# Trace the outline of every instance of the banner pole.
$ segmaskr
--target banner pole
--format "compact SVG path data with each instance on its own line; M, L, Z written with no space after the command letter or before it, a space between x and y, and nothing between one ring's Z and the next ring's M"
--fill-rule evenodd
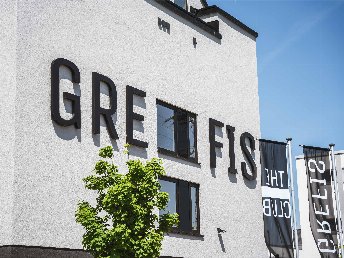
M334 185L335 195L336 201L337 219L337 224L339 236L339 244L341 252L341 256L343 257L344 252L343 251L343 247L342 228L341 219L340 206L339 195L337 181L337 177L336 164L334 154L334 148L335 144L330 144L331 156L332 170Z
M299 258L299 252L298 237L296 225L296 207L294 187L293 172L293 164L292 166L293 161L292 159L291 144L292 138L287 138L288 154L289 171L290 177L290 186L291 194L293 205L292 204L293 216L293 227L294 235L295 251L296 249L294 257L297 258Z

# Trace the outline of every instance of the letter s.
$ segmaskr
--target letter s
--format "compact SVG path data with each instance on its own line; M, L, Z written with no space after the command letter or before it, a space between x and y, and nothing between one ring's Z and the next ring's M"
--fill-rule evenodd
M251 167L252 175L251 175L247 172L246 163L244 162L241 163L241 168L243 176L247 179L251 181L256 179L257 175L257 168L249 149L247 147L245 141L246 137L250 142L250 146L253 152L255 149L255 142L254 138L250 133L246 132L242 134L240 138L240 143L242 151L250 166Z
M312 159L308 161L308 167L310 171L314 173L315 172L316 172L314 168L311 168L311 164L314 164L316 168L319 173L324 173L325 171L325 163L323 161L319 161L319 164L322 165L322 169L320 169L315 160Z

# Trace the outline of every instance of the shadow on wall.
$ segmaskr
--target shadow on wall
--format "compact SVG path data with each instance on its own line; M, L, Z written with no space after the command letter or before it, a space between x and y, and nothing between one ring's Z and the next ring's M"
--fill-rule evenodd
M215 148L216 158L221 158L223 157L222 153L222 149L220 148L215 147L217 148ZM216 168L211 168L211 174L213 178L216 178Z
M233 183L237 183L238 182L237 175L237 174L228 173L228 177L230 182Z
M158 157L161 158L172 161L177 162L181 164L190 166L198 168L202 167L201 166L201 164L192 162L187 160L185 160L179 157L172 157L172 156L161 153L158 153Z
M245 179L244 182L247 187L251 189L255 189L257 185L257 180L250 181Z
M225 254L226 251L223 240L222 235L221 233L218 233L218 236L221 247L222 252L224 252Z
M100 134L92 134L92 138L95 146L100 147L101 147L101 145ZM110 138L111 144L115 152L118 152L119 150L118 146L117 141ZM101 128L102 126L102 122L101 123ZM107 127L105 126L103 126L103 127Z
M216 178L216 169L215 168L211 168L211 174L213 178Z
M185 239L197 241L204 241L204 237L203 236L199 236L185 235L178 234L172 233L168 233L167 235L171 237L183 239Z
M6 258L30 257L40 258L44 258L48 257L53 258L64 258L71 257L88 258L92 258L93 256L87 252L83 250L79 249L57 248L50 247L28 246L16 246L6 246L0 247L0 256Z
M144 148L139 147L135 146L130 146L129 149L129 156L133 156L138 157L144 159L148 159L148 157L147 150Z
M52 122L54 129L55 132L58 137L64 140L65 140L69 141L75 139L73 138L77 138L79 143L80 141L81 143L81 130L71 126L65 127L58 125L53 121Z

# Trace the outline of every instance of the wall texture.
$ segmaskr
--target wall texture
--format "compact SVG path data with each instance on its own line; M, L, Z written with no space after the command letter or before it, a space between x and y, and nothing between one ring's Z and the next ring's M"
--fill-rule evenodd
M17 35L16 52L8 56L18 60L17 66L8 76L15 77L12 73L16 70L15 120L9 131L16 134L15 146L11 140L14 162L7 165L14 174L14 206L12 210L14 218L13 238L9 241L0 237L0 245L21 245L81 249L83 229L75 223L74 215L77 202L82 199L94 200L94 195L84 189L81 179L90 173L97 158L98 148L111 144L117 149L116 158L121 170L125 170L126 156L122 154L126 134L125 127L125 86L129 85L145 91L147 95L143 108L134 109L145 116L143 133L135 133L136 137L150 143L147 151L137 148L131 150L132 157L149 158L158 156L163 158L168 175L200 184L201 238L177 235L165 236L162 254L181 257L240 257L261 258L267 254L263 235L259 159L257 157L258 179L250 182L243 178L239 164L244 161L240 145L240 135L248 131L255 137L260 137L259 105L255 40L223 18L219 17L223 40L219 40L210 35L151 0L128 0L124 1L106 0L35 0L29 1L17 0ZM156 98L197 114L199 165L157 154L156 115ZM82 127L79 131L71 127L62 127L52 122L50 114L50 64L57 58L65 58L75 63L81 71L81 83L73 86L68 80L71 76L68 70L61 69L61 89L81 96ZM98 72L111 78L116 84L118 96L116 127L120 140L110 141L106 128L102 126L100 135L92 135L92 72ZM217 168L211 170L209 164L209 118L213 118L236 128L235 135L235 146L237 175L228 175L228 140L224 128L216 139L225 144L217 160ZM169 34L158 28L158 17L170 23L171 27ZM61 102L61 111L67 118L70 105ZM217 226L227 231L222 237L222 246L217 231ZM0 200L6 200L8 189L0 193ZM5 217L2 210L0 218L10 221L12 217ZM193 46L193 36L197 39L197 47ZM11 31L15 35L14 27L8 25ZM15 88L7 84L12 93ZM106 96L102 104L107 105ZM259 157L257 149L254 156ZM13 118L6 113L7 119ZM12 60L9 65L15 65Z
M15 165L14 164L15 140L15 113L16 81L16 62L17 22L17 8L16 1L8 0L0 1L0 65L1 69L0 76L0 119L1 123L0 144L1 161L0 172L0 227L0 244L10 244L12 236L13 208L13 194L14 190L13 186Z

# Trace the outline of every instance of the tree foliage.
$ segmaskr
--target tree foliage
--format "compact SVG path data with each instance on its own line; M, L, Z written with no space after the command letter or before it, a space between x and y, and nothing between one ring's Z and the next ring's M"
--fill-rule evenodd
M164 192L160 192L160 185L157 177L164 175L165 172L160 159L154 158L144 163L139 160L127 160L128 173L124 175L119 173L118 168L113 162L113 148L109 146L99 150L99 155L102 159L95 164L94 173L83 179L86 189L97 191L96 206L94 207L89 203L85 201L79 202L76 213L76 221L84 227L86 232L83 236L83 243L84 249L88 251L96 258L154 258L159 257L164 233L169 231L173 225L178 223L178 214L166 214L159 216L154 212L155 208L164 209L168 202L168 194Z

